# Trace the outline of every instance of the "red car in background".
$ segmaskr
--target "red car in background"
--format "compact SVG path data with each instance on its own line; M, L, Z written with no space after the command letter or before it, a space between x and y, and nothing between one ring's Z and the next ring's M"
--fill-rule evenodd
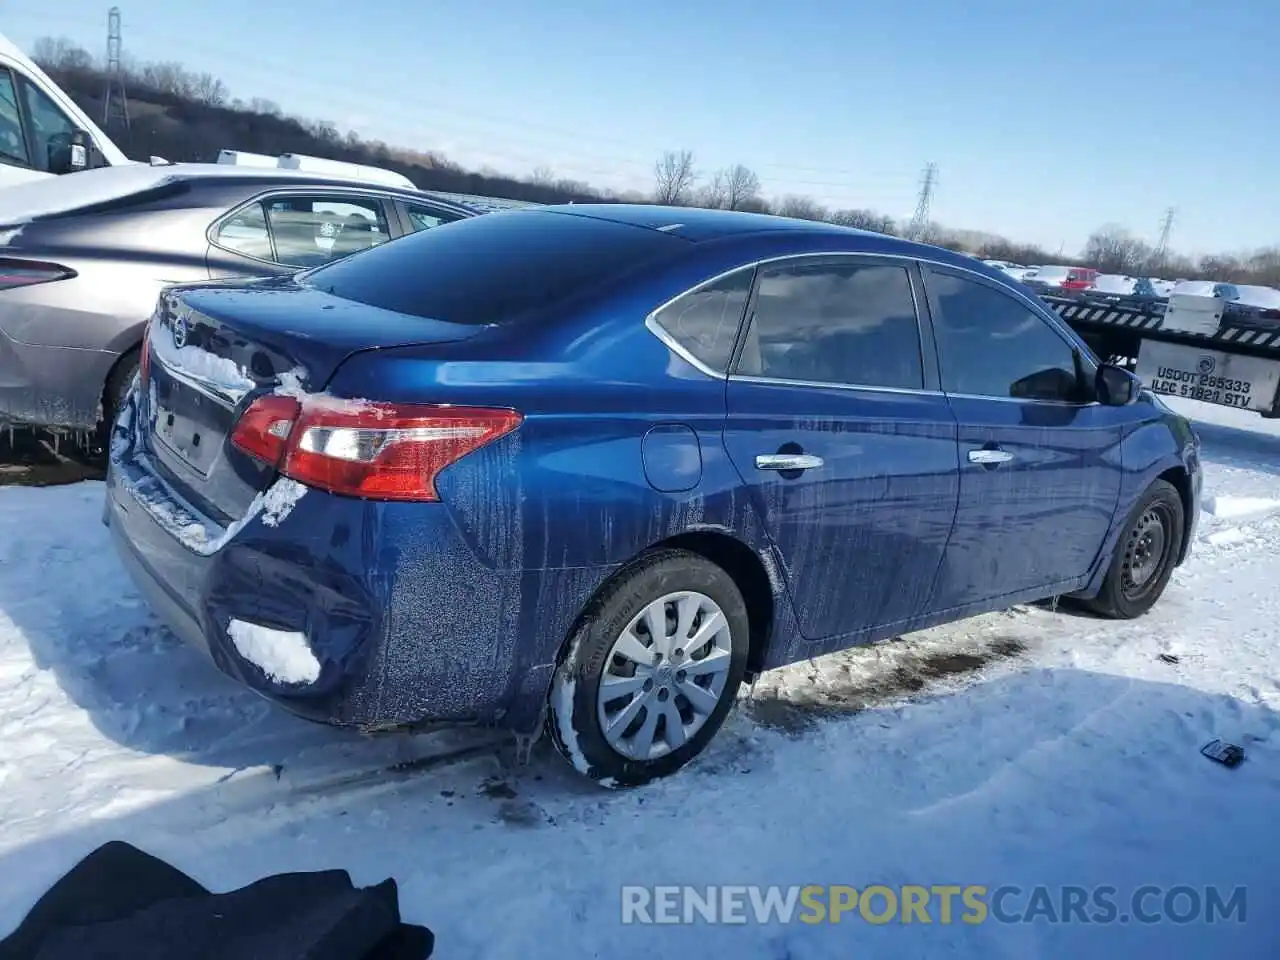
M1063 266L1042 266L1033 273L1024 277L1022 282L1037 286L1077 291L1092 288L1100 273L1094 268Z

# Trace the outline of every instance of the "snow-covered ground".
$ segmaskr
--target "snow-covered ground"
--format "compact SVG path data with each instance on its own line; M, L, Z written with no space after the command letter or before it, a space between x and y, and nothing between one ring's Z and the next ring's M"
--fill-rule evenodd
M1251 416L1190 404L1183 409L1201 420L1207 459L1207 507L1194 560L1178 572L1162 604L1141 622L1113 623L1062 610L1019 608L766 675L705 757L676 778L637 791L606 793L577 780L542 744L524 768L475 731L369 741L298 721L233 685L155 624L116 563L99 521L101 485L0 491L0 936L13 926L38 894L88 850L110 837L131 840L219 890L283 870L345 867L360 884L396 877L406 917L436 930L439 957L731 956L749 958L935 957L1275 957L1279 936L1280 805L1280 427ZM1005 910L1023 910L1032 886L1112 886L1122 913L1142 885L1247 888L1244 923L942 923L870 924L851 913L840 924L624 926L621 887L629 885L1019 885ZM1202 758L1198 749L1215 736L1244 746L1249 758L1233 771Z

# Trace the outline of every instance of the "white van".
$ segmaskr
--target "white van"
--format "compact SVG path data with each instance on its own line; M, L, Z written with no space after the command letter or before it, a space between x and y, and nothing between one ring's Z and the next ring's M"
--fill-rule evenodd
M131 162L92 120L32 61L12 42L0 34L0 188L22 182L93 167L123 165Z

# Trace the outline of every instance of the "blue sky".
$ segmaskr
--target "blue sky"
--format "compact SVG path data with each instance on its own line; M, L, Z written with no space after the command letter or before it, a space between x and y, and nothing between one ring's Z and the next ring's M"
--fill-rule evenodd
M767 194L805 193L829 205L867 207L901 218L911 214L923 166L933 160L940 171L932 216L948 226L983 229L1075 253L1094 227L1114 221L1153 241L1166 206L1177 208L1172 246L1185 252L1236 251L1280 242L1280 11L1275 0L1232 0L1214 5L1183 0L1076 0L1070 3L932 0L863 5L842 0L772 3L587 0L429 0L311 0L289 4L244 0L185 5L167 0L121 0L126 53L142 60L169 59L221 76L236 97L268 97L294 112L404 146L440 150L459 162L525 175L538 166L614 188L650 188L653 163L664 149L692 148L702 170L742 161L757 171ZM107 4L87 0L6 3L3 31L24 48L41 35L69 36L99 55L105 46Z

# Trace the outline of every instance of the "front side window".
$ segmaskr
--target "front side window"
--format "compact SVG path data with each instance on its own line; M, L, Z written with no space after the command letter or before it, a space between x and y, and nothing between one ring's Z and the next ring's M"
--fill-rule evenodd
M275 249L275 261L287 266L313 267L344 258L354 253L380 245L389 239L389 232L382 204L378 200L313 196L290 196L265 200L266 215Z
M0 69L0 162L28 165L30 160L18 105L13 76L8 70Z
M1075 350L1048 322L1014 297L978 281L929 270L928 287L938 306L934 319L942 385L944 392L984 397L1074 402L1080 399L1081 391Z
M745 307L750 294L754 270L748 267L685 294L666 306L655 315L654 320L667 334L707 367L720 372L727 370Z
M922 389L923 371L918 322L908 271L904 266L846 262L812 262L762 268L758 284L757 298L738 367L738 373L777 379L879 388Z
M39 88L24 79L22 83L23 97L33 134L31 154L34 165L43 170L50 169L50 148L56 138L68 144L78 128L62 109Z
M458 216L441 212L432 208L413 204L405 204L405 210L408 216L412 230L416 232L434 227L460 219Z

